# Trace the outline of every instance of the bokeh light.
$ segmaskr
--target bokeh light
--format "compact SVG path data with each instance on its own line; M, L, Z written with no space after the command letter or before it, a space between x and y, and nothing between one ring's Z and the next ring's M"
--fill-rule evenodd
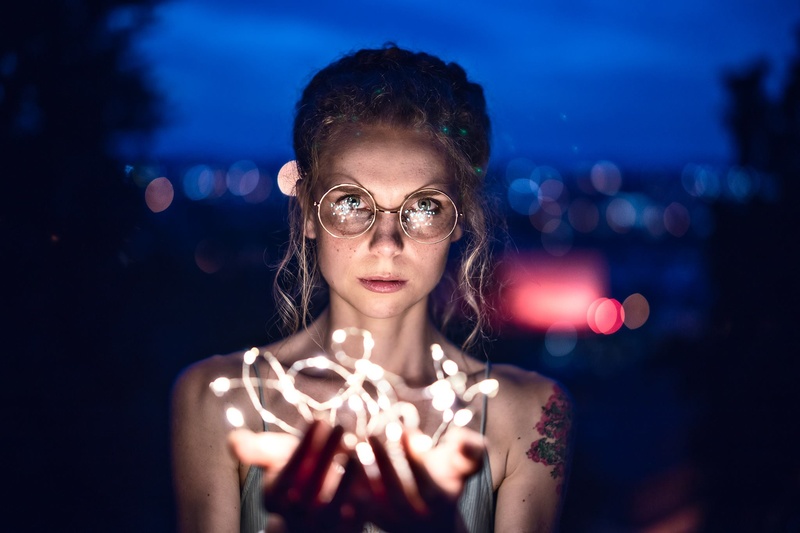
M255 188L249 193L244 196L244 200L248 203L253 204L261 203L268 199L273 189L273 180L269 179L267 175L262 174Z
M663 236L666 231L664 224L664 211L662 207L655 205L649 205L644 208L642 215L642 221L644 226L651 236L657 238Z
M622 306L624 313L624 322L625 326L632 330L640 328L648 320L650 312L650 308L648 300L641 293L636 293L629 296L623 301Z
M531 252L504 260L499 274L507 288L501 304L504 312L512 323L524 328L546 331L555 324L570 325L577 330L587 329L586 313L589 305L607 291L608 277L608 268L604 257L596 252L572 251L564 256L556 257L544 252Z
M676 237L681 237L686 234L690 226L691 221L688 209L682 204L678 202L673 202L664 209L664 227L670 234Z
M599 334L609 335L619 330L623 326L625 314L622 304L615 299L602 297L597 299L589 305L586 317L586 321L592 331Z
M194 256L197 267L204 273L211 274L218 272L222 267L224 263L224 255L217 244L208 240L203 240L198 243L196 247Z
M512 209L518 213L525 215L531 215L537 212L540 206L538 197L539 187L537 183L530 179L526 178L520 178L511 182L508 188L508 202Z
M636 222L636 211L632 203L626 198L617 197L610 201L606 209L606 221L611 229L618 233L627 233L633 227Z
M571 227L558 218L553 218L546 222L542 227L541 240L544 250L553 256L560 257L565 255L571 250L573 242L573 233Z
M158 177L150 182L145 189L145 202L147 206L152 212L157 213L164 211L170 206L174 198L174 189L171 182L165 177Z
M562 357L572 352L577 344L577 330L571 323L556 323L547 329L544 340L545 348L551 356Z
M595 204L586 198L577 198L571 202L568 209L567 216L570 223L575 230L584 233L590 233L596 229L599 221L599 210Z
M750 199L754 192L757 184L754 176L744 168L738 166L734 166L728 169L726 180L727 188L731 197L735 200L743 203Z
M246 196L255 190L258 185L260 178L260 174L258 168L252 161L246 160L240 160L231 165L226 175L226 184L229 191L236 196Z
M190 168L184 173L183 180L183 186L184 194L189 198L196 201L208 198L215 190L215 177L213 169L207 165L201 164Z
M609 161L599 161L592 166L590 173L590 181L595 190L605 195L612 196L616 194L620 189L622 182L622 176L619 168L613 163Z
M684 189L690 196L711 200L716 199L720 193L720 184L718 172L710 166L704 165L689 164L684 167L681 177L681 182Z

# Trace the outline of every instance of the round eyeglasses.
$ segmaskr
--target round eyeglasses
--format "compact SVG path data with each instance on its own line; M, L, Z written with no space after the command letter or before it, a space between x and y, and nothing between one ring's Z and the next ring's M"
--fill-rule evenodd
M449 238L457 226L459 217L464 215L459 213L453 200L443 191L432 188L423 188L409 194L398 209L389 209L378 206L370 192L361 186L350 184L338 184L329 189L318 202L314 202L320 223L327 233L336 238L355 238L369 231L374 223L378 212L390 214L398 214L400 226L405 234L414 241L424 244L434 244Z

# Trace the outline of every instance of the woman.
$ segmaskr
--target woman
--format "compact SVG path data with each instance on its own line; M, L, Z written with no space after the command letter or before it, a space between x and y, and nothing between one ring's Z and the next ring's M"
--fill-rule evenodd
M437 380L429 347L437 343L473 383L489 375L500 383L498 393L464 430L447 432L439 445L428 451L414 450L407 430L401 448L412 475L402 476L381 441L370 440L378 469L370 474L342 442L342 433L352 422L343 413L335 427L311 423L302 439L267 429L242 390L232 390L225 400L244 412L246 429L231 433L222 402L208 388L214 378L241 376L243 353L212 357L188 368L176 382L173 401L173 456L179 524L182 531L361 530L362 526L392 531L551 531L557 527L567 464L570 403L556 383L538 374L474 359L468 354L486 321L485 288L489 279L488 230L481 189L489 154L489 121L481 87L469 81L463 69L432 56L389 46L348 55L315 74L298 103L293 135L298 175L292 212L290 244L276 280L276 302L292 334L266 348L284 367L321 352L331 354L331 336L336 329L357 328L369 331L375 341L371 361L403 379L410 387L423 387ZM273 389L263 387L262 400L269 410L295 427L303 427L302 417ZM297 375L296 387L316 397L329 397L341 385L312 372ZM430 434L442 417L426 402L415 401L422 431ZM316 318L310 316L311 301L320 285L327 289L328 305ZM457 348L441 331L472 325L463 345ZM448 284L447 268L451 245L461 251L457 277ZM254 365L264 379L274 370L261 360ZM260 466L267 473L263 493Z

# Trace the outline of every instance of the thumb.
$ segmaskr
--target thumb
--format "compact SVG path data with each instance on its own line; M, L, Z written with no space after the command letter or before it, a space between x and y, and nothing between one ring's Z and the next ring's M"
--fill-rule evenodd
M255 433L247 429L235 429L229 433L228 444L233 454L243 463L271 469L279 469L284 466L296 447L299 441L296 437L285 433L269 432Z

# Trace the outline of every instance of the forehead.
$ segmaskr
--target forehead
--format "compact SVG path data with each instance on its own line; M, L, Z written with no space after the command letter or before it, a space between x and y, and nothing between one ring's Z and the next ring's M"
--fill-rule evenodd
M446 158L431 136L419 131L378 126L371 126L342 133L332 145L321 153L321 186L328 187L344 182L356 183L370 189L390 188L409 192L422 187L433 186L451 189L454 180Z

